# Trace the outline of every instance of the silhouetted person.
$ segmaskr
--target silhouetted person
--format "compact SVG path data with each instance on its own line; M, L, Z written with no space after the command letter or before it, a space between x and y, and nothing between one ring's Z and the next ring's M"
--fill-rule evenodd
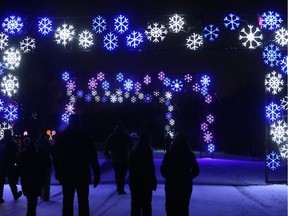
M190 150L190 146L189 142L188 137L185 133L180 132L175 135L174 141L169 149L166 153L164 157L160 168L162 176L165 178L165 190L166 202L165 204L167 216L189 216L189 205L192 192L193 182L194 178L199 175L199 167L194 153Z
M130 173L129 178L129 183L131 194L131 216L152 216L152 190L156 190L157 186L157 182L155 172L155 168L153 158L153 152L150 145L150 136L148 132L144 132L140 134L139 141L135 148L131 153L129 163L129 169Z
M118 123L114 129L114 131L110 134L109 135L105 143L104 150L104 154L110 158L111 158L113 167L115 174L115 179L118 193L120 194L124 194L126 193L124 189L125 183L125 179L128 168L129 154L132 147L132 143L130 135L127 132L125 128L122 123Z
M49 142L48 137L44 132L42 134L41 132L39 139L37 140L36 147L39 152L41 155L42 156L45 167L45 183L42 188L41 191L41 197L44 201L48 201L50 198L50 185L51 181L52 163L52 144Z
M97 152L89 134L79 127L79 116L75 114L72 114L69 119L69 124L66 129L61 132L56 138L53 150L53 158L56 180L57 178L62 186L63 198L63 203L62 216L73 216L73 211L74 193L77 192L79 212L79 216L90 216L89 205L89 185L92 181L91 176L91 169L92 167L94 178L94 188L99 184L100 176L100 170Z
M165 152L168 151L171 145L171 144L173 141L172 135L169 133L168 132L165 136L164 141L164 150Z
M19 175L18 177L16 170L16 164L17 156L19 152L18 144L12 140L12 134L11 130L7 129L5 130L4 131L4 136L3 138L0 142L0 174L0 203L4 203L3 195L4 185L7 177L10 188L14 198L14 200L18 200L21 195L22 195L22 191L18 191L17 184Z
M34 141L27 137L23 139L23 148L18 157L17 167L19 171L21 179L21 184L24 196L26 196L27 202L27 211L26 216L36 216L36 211L38 199L41 195L41 189L44 184L44 180L45 168L42 158L39 152L36 150Z

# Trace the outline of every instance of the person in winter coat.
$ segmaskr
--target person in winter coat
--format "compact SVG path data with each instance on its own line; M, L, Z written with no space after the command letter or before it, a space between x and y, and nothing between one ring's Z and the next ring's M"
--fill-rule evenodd
M17 185L18 179L18 175L16 171L16 164L17 156L19 152L19 148L17 143L13 141L12 136L12 131L8 129L4 130L4 136L2 140L0 142L0 204L4 203L3 194L4 190L4 186L7 176L9 185L14 198L14 200L18 200L22 195L22 191L18 191Z
M39 152L36 151L35 144L29 137L23 138L23 150L19 153L18 157L17 168L20 174L20 179L23 192L26 197L27 201L27 209L26 216L36 216L36 210L38 201L38 197L40 197L41 193L41 188L44 183L44 175L45 169L42 158Z
M48 137L44 132L42 133L41 133L39 138L36 143L36 147L40 154L43 159L44 164L45 168L45 183L42 188L41 191L41 197L44 201L48 201L50 198L50 185L51 181L52 163L52 144L49 142Z
M100 170L97 152L93 143L88 133L80 128L80 119L78 114L71 114L67 128L60 133L56 138L53 148L53 160L55 171L55 176L60 182L62 186L63 198L63 203L62 216L73 216L73 211L74 195L76 190L78 201L78 208L79 216L90 216L89 203L89 184L92 183L91 170L92 169L94 177L93 182L95 188L99 184L100 178Z
M139 141L135 148L131 153L129 163L129 185L131 193L131 216L152 216L152 191L157 189L157 182L155 172L155 168L153 158L153 152L150 145L150 136L148 132L144 132L140 134Z
M118 194L126 194L125 189L124 191L125 181L126 175L128 168L129 155L132 147L132 141L130 136L127 132L123 124L122 123L118 123L115 127L113 132L109 134L109 135L105 143L104 150L104 154L109 158L111 158L114 171L115 175L115 178Z
M199 175L199 168L198 163L194 154L190 149L188 137L184 132L178 132L175 136L174 142L172 144L169 151L167 151L164 157L160 168L162 176L165 178L165 196L166 200L165 205L167 216L189 216L189 205L192 193L193 181L194 178Z

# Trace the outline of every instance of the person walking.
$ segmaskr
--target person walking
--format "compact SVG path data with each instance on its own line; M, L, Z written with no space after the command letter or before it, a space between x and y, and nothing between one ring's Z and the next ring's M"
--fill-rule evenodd
M190 150L190 146L188 136L182 132L178 132L175 136L175 138L169 150L165 153L160 169L162 175L165 179L165 207L167 216L189 216L189 205L192 193L193 183L194 178L199 175L199 166L194 153Z
M99 184L100 178L100 170L97 152L93 143L88 133L80 128L80 119L78 114L72 114L69 119L69 124L66 129L61 132L56 138L53 148L53 160L55 171L55 176L60 182L62 186L63 198L62 216L73 216L73 210L74 194L76 190L78 198L79 216L90 216L89 203L89 185L92 181L91 174L91 169L93 170L94 180L93 178L94 189Z
M28 137L23 138L23 150L19 153L17 163L17 168L20 174L21 184L24 196L26 196L27 202L27 207L26 216L36 216L36 211L38 199L41 195L41 189L45 182L44 183L45 172L45 168L41 154L36 150L34 141Z
M140 134L139 141L135 148L131 153L129 163L129 185L131 193L131 216L152 216L152 191L157 189L157 182L155 172L155 168L153 158L153 152L150 143L151 138L148 132L144 132Z
M106 157L111 158L114 171L115 175L115 178L117 189L118 194L126 194L125 189L124 191L125 184L125 180L128 168L129 155L132 147L132 141L130 136L126 130L123 124L124 123L119 122L115 127L113 132L109 134L109 135L105 143L104 149L104 153Z
M41 189L41 197L44 201L48 201L50 198L50 185L51 181L52 163L52 144L49 142L48 137L43 131L40 135L40 136L36 143L36 147L39 153L40 153L44 163L45 168L44 179L45 180L44 184Z
M5 130L4 131L4 136L2 140L0 142L0 191L0 203L4 203L3 195L6 178L8 178L8 183L14 198L14 200L18 200L22 195L22 191L18 191L17 184L19 175L18 177L16 170L16 164L17 156L19 152L18 144L17 143L13 141L12 132L11 130L7 129Z

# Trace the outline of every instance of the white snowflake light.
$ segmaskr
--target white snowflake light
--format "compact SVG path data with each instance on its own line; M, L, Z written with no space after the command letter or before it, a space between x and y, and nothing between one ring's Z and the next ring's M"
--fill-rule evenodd
M281 146L280 149L280 153L282 157L283 158L288 159L288 144L285 144Z
M97 80L94 78L90 78L88 82L88 87L91 91L92 90L96 89L98 84L97 85Z
M214 122L214 116L211 114L210 114L206 116L206 121L211 124Z
M55 39L58 45L59 44L63 44L61 45L65 46L69 43L67 42L71 42L75 34L75 30L73 25L63 24L62 23L62 27L58 27L55 34Z
M104 41L103 39L104 46L107 50L111 51L118 47L118 36L117 36L114 34L110 32L109 34L108 32L108 34L104 36Z
M205 97L205 101L208 105L209 104L212 102L212 96L207 94Z
M281 108L280 106L272 102L270 104L266 106L266 116L269 120L274 121L279 118L280 118L280 114Z
M97 75L97 80L101 81L105 80L105 74L103 72L99 72Z
M191 77L193 76L189 74L185 74L184 79L187 83L191 82L193 77Z
M132 47L134 48L138 47L142 42L143 44L143 34L140 32L136 31L132 31L131 34L130 34L126 37L127 45L128 47Z
M209 131L205 131L203 135L203 140L207 143L211 143L213 139L213 134Z
M4 137L4 131L8 129L12 130L13 126L10 124L6 122L2 122L0 125L0 139L1 141Z
M183 27L185 23L184 18L177 14L176 14L171 17L169 17L169 28L173 33L177 33L181 31L185 27Z
M114 19L114 21L115 31L116 31L121 34L122 34L126 31L128 30L129 23L128 18L122 15L119 15L118 17Z
M14 70L18 68L20 64L21 59L21 55L19 50L14 48L15 47L12 47L10 48L4 52L4 54L3 59L5 68L10 70Z
M207 131L208 129L208 124L204 122L200 124L202 125L200 127L202 131Z
M52 33L52 21L51 19L47 17L43 17L42 19L41 17L38 23L38 32L45 36L49 34L51 31Z
M192 87L193 91L198 92L199 92L201 88L199 87L201 86L197 83L195 83Z
M288 31L282 27L283 28L278 29L280 30L275 31L275 42L281 46L283 47L287 45L288 43Z
M162 71L158 73L158 79L162 81L165 79L165 73Z
M281 105L282 109L287 111L288 109L288 96L286 96L279 101L281 101Z
M277 169L280 165L280 155L276 153L273 150L272 152L266 155L266 165L269 169L273 170Z
M127 79L126 81L125 79L123 86L124 84L124 89L127 91L131 91L133 88L133 81L129 79Z
M1 86L1 90L3 94L9 97L11 97L17 93L19 88L18 78L15 76L11 74L7 74L9 75L3 77L2 79Z
M230 15L224 17L224 25L226 28L230 28L230 30L234 30L239 27L240 23L240 19L239 16L236 15L232 13L228 14Z
M66 103L65 109L66 113L68 113L70 115L75 113L75 103L68 103L67 105Z
M148 25L147 30L145 30L145 34L146 34L148 40L153 42L155 43L159 43L157 42L163 41L168 33L168 31L163 24L160 24L156 22L151 25Z
M288 74L288 56L286 56L280 61L281 71L282 71L286 74Z
M262 44L263 35L258 27L255 28L255 30L253 30L254 25L248 25L248 27L249 29L242 28L241 32L240 30L239 40L242 41L242 45L250 49L254 49Z
M69 80L66 84L66 86L67 92L71 92L75 91L76 87L76 85L75 81L71 80Z
M201 85L205 87L209 86L211 81L209 76L205 75L203 76L202 76L200 81Z
M79 46L85 49L89 48L90 47L94 44L93 39L93 35L90 31L86 30L83 31L83 32L79 34Z
M20 51L25 52L23 53L28 53L32 51L32 50L36 48L35 41L35 39L33 38L31 38L27 36L27 37L24 38L20 43Z
M18 107L14 105L10 104L4 109L4 119L5 119L10 123L11 123L18 119Z
M207 150L209 153L213 153L215 150L215 145L211 143L207 145Z
M4 34L6 33L0 32L0 50L4 50L8 45L8 35Z
M204 32L204 38L209 38L209 41L212 42L217 38L218 38L219 34L219 30L220 31L218 27L213 25L214 24L210 24L210 25L204 27L203 34Z
M106 30L107 25L106 24L106 18L105 20L102 16L98 16L92 20L93 24L92 22L93 31L94 31L98 34L99 34Z
M192 50L197 50L202 44L203 46L203 37L199 34L194 33L186 39L186 47Z
M275 72L277 71L272 71L272 72L266 75L265 78L265 88L267 92L270 92L275 95L283 89L284 82L282 78L282 75L278 73Z
M271 125L270 134L272 137L272 141L276 142L278 145L284 142L285 141L287 141L288 137L287 123L282 120L278 120L277 123L274 123Z

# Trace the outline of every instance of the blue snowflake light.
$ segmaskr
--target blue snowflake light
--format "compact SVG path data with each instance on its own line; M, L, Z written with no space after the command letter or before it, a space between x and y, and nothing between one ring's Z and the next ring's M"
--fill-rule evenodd
M203 76L202 76L200 81L202 86L206 87L209 86L211 81L209 76L205 75Z
M280 118L281 111L281 107L278 105L272 102L270 104L266 106L266 116L269 120L274 121L279 118Z
M4 109L4 120L5 118L8 122L12 123L10 122L13 122L18 119L18 107L14 105L10 104L5 108Z
M262 25L264 29L273 30L274 30L280 27L280 25L283 21L281 17L280 18L280 14L273 11L267 11L269 12L264 12L262 15Z
M231 29L229 30L234 30L239 27L240 23L240 17L232 13L230 13L230 14L224 17L224 25L225 27Z
M66 82L70 79L70 75L69 72L66 71L62 73L62 80Z
M69 122L69 116L71 116L67 113L63 113L61 117L61 120L66 123L68 124Z
M132 30L131 34L129 34L126 38L127 42L127 46L130 47L136 48L137 47L142 43L143 43L143 34L141 32L133 31Z
M270 169L274 171L275 170L280 166L280 158L281 158L279 154L278 154L273 151L272 152L266 155L266 166Z
M124 79L124 77L122 73L118 73L116 76L116 80L119 82L122 82Z
M215 150L215 145L211 143L207 145L207 150L209 153L213 153Z
M265 46L263 50L263 55L264 63L270 66L271 67L278 66L279 62L281 59L281 55L280 48L278 46L271 44L266 46Z
M102 88L106 91L108 90L110 86L109 82L105 80L102 84Z
M44 18L39 18L38 25L38 32L45 36L49 34L51 31L52 33L53 28L52 30L52 21L51 19L47 17L42 17Z
M149 94L145 94L144 97L144 102L147 103L151 103L153 98L153 96Z
M281 71L284 72L286 74L288 74L288 56L286 56L280 61Z
M84 94L83 89L82 91L81 89L77 91L76 96L79 98L83 98L84 96Z
M106 18L105 20L102 16L99 16L95 17L92 21L92 27L94 32L95 30L95 33L99 34L106 30L107 25L106 22Z
M183 86L183 82L181 80L175 79L177 80L173 80L171 84L171 87L172 91L179 92L182 90Z
M122 34L126 31L128 30L129 23L128 18L122 15L120 15L114 19L114 21L115 31L116 31L121 34Z
M17 17L13 15L9 17L6 17L2 23L2 26L4 30L4 32L6 32L13 35L16 34L20 34L24 25L21 17Z
M4 73L4 64L0 62L0 75L1 77Z
M105 48L110 51L111 51L118 47L118 36L117 36L114 34L110 32L110 34L109 32L106 36L105 34L103 42L104 44L104 48Z
M209 25L204 27L204 38L209 38L209 41L212 42L217 38L218 38L219 34L219 30L220 31L218 27L217 27L212 24Z
M163 81L163 85L167 87L170 86L171 82L171 81L167 76Z
M133 88L133 81L129 79L128 79L126 80L125 80L123 85L125 90L127 91L131 91Z

